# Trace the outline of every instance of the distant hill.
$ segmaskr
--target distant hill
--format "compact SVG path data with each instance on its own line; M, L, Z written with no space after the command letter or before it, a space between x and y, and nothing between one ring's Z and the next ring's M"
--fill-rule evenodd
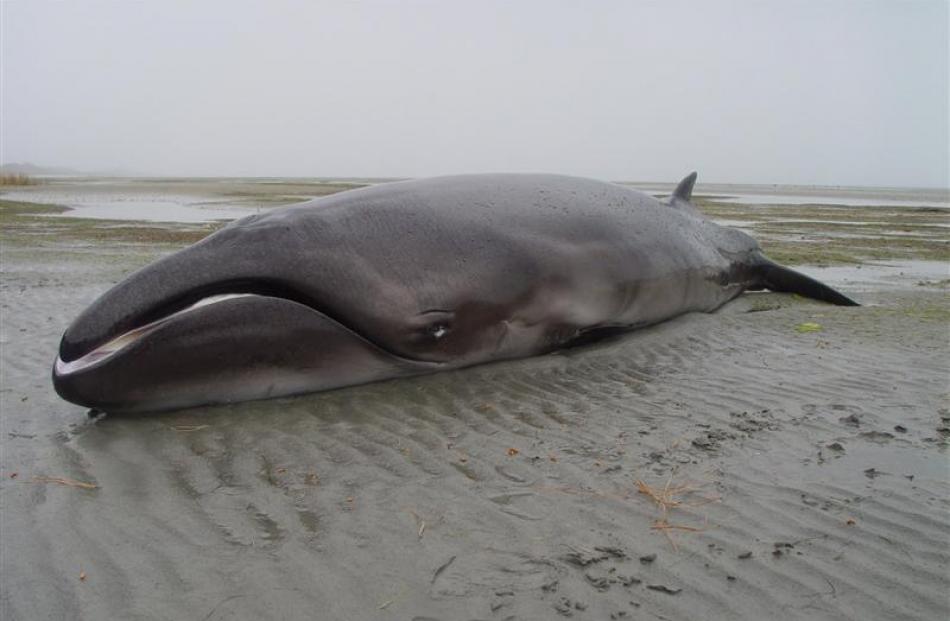
M88 173L68 168L39 166L31 163L9 163L0 166L0 174L44 175L83 175Z

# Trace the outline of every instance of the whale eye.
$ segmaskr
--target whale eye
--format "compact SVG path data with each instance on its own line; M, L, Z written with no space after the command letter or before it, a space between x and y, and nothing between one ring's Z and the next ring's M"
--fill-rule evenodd
M430 310L421 313L424 319L424 325L420 326L419 332L426 341L439 341L451 332L454 316L454 312L443 310Z

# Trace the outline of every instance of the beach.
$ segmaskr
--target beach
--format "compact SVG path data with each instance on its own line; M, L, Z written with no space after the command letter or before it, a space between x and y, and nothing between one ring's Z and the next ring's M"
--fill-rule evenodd
M416 619L942 619L950 615L950 303L950 231L945 192L745 187L697 188L697 205L713 218L752 233L773 258L840 289L863 305L844 309L779 293L748 293L713 314L692 314L587 347L532 358L297 397L140 416L94 415L57 397L49 379L62 331L90 302L131 271L209 234L227 219L358 186L368 180L127 180L78 178L0 191L0 291L0 507L0 615L4 619Z

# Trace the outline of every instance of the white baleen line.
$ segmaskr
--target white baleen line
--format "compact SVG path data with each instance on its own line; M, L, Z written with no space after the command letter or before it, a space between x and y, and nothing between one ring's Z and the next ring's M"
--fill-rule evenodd
M223 294L211 296L202 299L183 309L172 314L126 332L114 338L79 358L69 362L64 362L58 355L55 364L55 371L59 376L77 372L102 362L134 343L155 330L165 323L177 317L203 307L235 298L248 297L262 297L255 294L247 294Z

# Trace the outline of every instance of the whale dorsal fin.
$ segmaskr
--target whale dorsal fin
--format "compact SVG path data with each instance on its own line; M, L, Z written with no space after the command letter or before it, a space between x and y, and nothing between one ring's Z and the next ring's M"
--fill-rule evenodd
M691 201L691 196L697 177L697 172L694 171L687 176L679 183L670 199L671 204L679 200L686 202Z

